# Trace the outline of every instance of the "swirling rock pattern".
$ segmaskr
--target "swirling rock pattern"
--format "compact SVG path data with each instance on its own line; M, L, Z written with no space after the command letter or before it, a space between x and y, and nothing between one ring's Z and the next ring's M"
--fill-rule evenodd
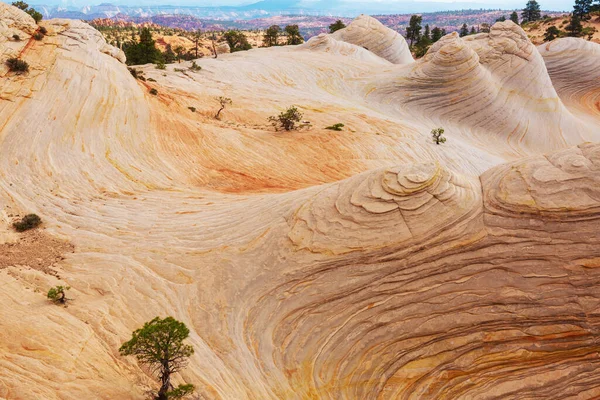
M154 380L133 359L118 356L118 347L138 327L155 316L172 316L188 324L195 353L174 383L193 383L207 399L421 399L494 398L592 399L600 396L598 344L600 267L600 145L573 141L598 138L588 79L583 78L566 87L572 69L565 59L586 66L598 48L567 40L539 53L511 23L495 25L490 34L464 39L448 34L417 62L399 65L331 35L317 37L303 46L269 48L199 59L202 71L174 71L190 64L179 64L160 71L151 66L137 66L157 82L134 80L117 50L108 47L98 32L80 21L46 20L49 35L18 50L31 67L29 74L0 74L0 249L26 249L27 253L0 260L0 399L143 399ZM309 131L274 132L266 118L295 103L314 126ZM15 217L31 211L43 217L42 244L9 228ZM72 286L68 308L48 304L43 293L56 284ZM439 146L433 143L428 131L442 123L449 141ZM4 27L26 18L21 11L6 6L13 18L0 17ZM234 99L216 121L217 95ZM0 54L7 55L14 42L0 40ZM337 121L346 124L341 133L324 129ZM514 138L524 133L512 125L528 125L523 141ZM61 243L42 255L43 243ZM593 78L591 65L583 75Z
M365 48L380 57L394 64L406 64L414 61L407 44L404 38L397 32L386 27L377 20L369 16L362 14L353 21L345 28L339 30L330 35L334 39L350 43Z
M600 61L600 45L577 38L562 38L542 45L538 48L546 64L550 78L561 99L569 109L583 119L590 118L591 123L600 124L600 71L597 66Z

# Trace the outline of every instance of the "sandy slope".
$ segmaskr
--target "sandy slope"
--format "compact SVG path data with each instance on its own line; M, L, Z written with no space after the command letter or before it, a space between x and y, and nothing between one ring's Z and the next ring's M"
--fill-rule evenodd
M559 50L578 49L577 63L590 66L598 45L562 39L540 53L512 22L497 23L490 34L461 39L449 34L421 60L397 62L404 48L400 36L390 37L390 49L377 49L382 58L354 42L352 35L318 36L302 46L252 50L199 61L201 72L140 67L157 82L135 80L122 63L122 55L86 24L74 21L46 21L50 35L40 42L3 40L17 30L26 39L35 27L22 13L0 3L0 55L19 54L32 65L31 73L18 76L0 69L0 243L20 246L23 239L8 228L13 216L35 211L45 220L43 235L75 246L53 265L4 265L0 271L0 397L11 399L140 399L153 382L132 359L119 357L117 349L133 329L157 315L171 315L187 323L196 353L177 381L194 383L207 399L532 398L591 398L600 394L597 345L600 224L600 147L584 141L599 141L597 91L585 82L600 80L597 69L585 68L586 78L574 79ZM294 103L314 125L310 130L287 133L273 131L265 120ZM69 284L73 301L67 309L47 303L44 292L57 283ZM446 128L448 143L433 145L428 131L438 126ZM213 118L221 94L234 100L219 122ZM388 38L389 32L363 17L375 36ZM342 133L323 129L338 121L347 125Z

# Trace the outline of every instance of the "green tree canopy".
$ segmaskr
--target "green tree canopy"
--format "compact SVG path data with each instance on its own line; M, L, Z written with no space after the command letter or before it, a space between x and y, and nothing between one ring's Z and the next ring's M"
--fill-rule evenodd
M578 17L581 20L588 20L591 18L590 13L592 9L592 0L575 0L575 3L573 7L573 15Z
M343 21L339 20L338 20L334 23L329 25L329 29L330 33L332 33L338 30L345 28L346 26Z
M432 42L436 42L443 37L443 34L442 29L438 28L439 27L434 27L431 31L431 38Z
M171 375L183 369L187 364L188 359L194 352L194 348L182 342L189 337L189 330L185 324L170 317L162 319L156 317L141 328L134 331L130 340L124 343L119 350L120 354L124 356L132 355L136 357L139 362L148 366L152 371L158 375L161 385L156 397L157 400L164 400L189 394L193 389L193 385L181 385L175 389L171 383Z
M245 35L240 31L234 30L230 30L223 35L228 44L232 53L234 52L248 50L252 48Z
M156 63L162 61L162 54L156 47L150 29L147 27L143 27L139 34L140 38L139 42L135 42L135 33L132 31L132 41L126 46L124 46L124 50L128 65L139 65L151 63Z
M515 11L513 11L510 16L510 20L513 22L518 25L519 24L519 20L518 13Z
M298 25L287 25L284 30L287 36L287 44L290 45L296 45L301 44L305 41L300 32Z
M554 26L549 26L551 27L548 27L544 35L544 41L548 42L558 38L561 32L558 28Z
M282 30L280 26L276 25L271 25L266 31L263 37L263 45L267 47L277 46L278 44L278 39L282 32Z
M36 24L40 22L43 18L43 15L32 7L29 7L29 6L26 2L22 1L17 1L12 3L12 5L24 11L32 17L36 23Z
M575 37L577 37L582 36L583 28L583 27L579 18L577 15L573 14L569 23L565 28L566 32L567 32L568 36Z
M422 16L416 15L412 15L409 22L409 26L406 29L406 39L410 41L410 46L419 40L421 34L420 33L422 28L421 24L422 20Z
M464 23L460 29L459 32L459 36L462 37L469 35L469 31L466 23Z
M523 22L530 22L542 19L541 18L541 14L540 7L539 3L535 0L529 0L526 5L521 14Z

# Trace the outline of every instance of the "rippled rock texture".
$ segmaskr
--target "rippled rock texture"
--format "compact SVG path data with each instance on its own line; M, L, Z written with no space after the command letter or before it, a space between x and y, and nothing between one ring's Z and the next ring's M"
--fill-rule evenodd
M536 49L517 26L509 22L495 24L491 32L463 39L448 34L420 60L409 60L401 37L382 30L367 17L361 17L340 34L318 36L304 45L252 50L198 60L201 71L184 70L190 63L170 65L163 72L152 65L136 67L152 80L136 81L123 63L122 53L106 44L99 33L80 21L46 20L49 34L43 41L25 40L19 54L32 68L27 75L0 71L0 247L10 255L0 258L0 399L142 399L155 382L133 359L120 357L117 349L132 331L156 316L172 316L187 323L195 352L188 367L175 377L175 383L193 383L206 399L592 399L600 396L598 344L600 292L600 136L597 120L598 45L575 39L561 39ZM290 132L275 132L266 119L296 104L313 128ZM34 28L21 12L1 4L0 33ZM34 235L17 234L9 226L17 216L34 211L45 223ZM58 308L44 298L49 286L69 285L70 306ZM448 142L434 145L429 131L443 125ZM217 96L234 100L216 121ZM6 58L15 44L1 39L0 54ZM346 125L341 132L324 129L336 122Z

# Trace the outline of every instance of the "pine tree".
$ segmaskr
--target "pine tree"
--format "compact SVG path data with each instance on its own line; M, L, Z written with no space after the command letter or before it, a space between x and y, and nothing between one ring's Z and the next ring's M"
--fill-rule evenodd
M435 27L431 30L431 39L434 43L441 39L443 36L441 28Z
M469 31L466 23L464 23L461 28L459 32L459 36L462 37L467 36L469 33Z
M422 17L417 15L412 15L409 22L409 25L406 29L406 39L410 41L410 45L412 48L413 43L418 41L420 38L420 36Z
M570 23L564 29L568 32L568 36L574 37L578 37L582 35L583 27L578 16L574 14L571 18Z
M522 11L521 15L524 22L530 22L535 21L541 19L540 4L535 0L529 0L526 5L526 6Z
M502 22L506 21L506 17L504 15L496 19L496 22Z
M170 64L168 63L172 63L176 60L176 56L172 48L171 44L168 44L167 43L165 52L163 54L164 62Z
M510 20L516 24L518 25L519 23L519 19L518 15L516 11L513 11L510 16Z
M592 8L592 0L575 0L575 3L573 7L573 15L578 17L581 20L587 20L591 19L590 12Z
M472 35L476 34L477 33L474 26L472 26L470 31L469 34Z

